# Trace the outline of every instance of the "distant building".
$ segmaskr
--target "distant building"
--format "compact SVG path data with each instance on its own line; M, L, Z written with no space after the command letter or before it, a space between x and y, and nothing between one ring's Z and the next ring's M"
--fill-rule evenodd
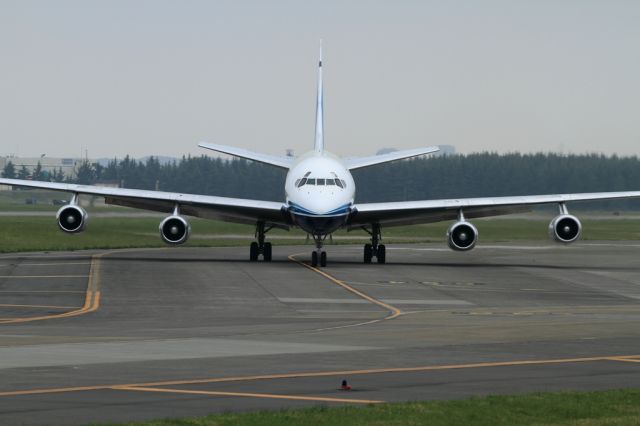
M27 157L5 156L0 157L0 173L7 163L11 162L15 167L17 173L24 165L31 175L36 168L38 163L40 163L43 172L52 173L61 169L65 176L66 177L76 177L78 167L88 159L82 158L56 158L44 156L40 157ZM95 161L90 159L88 161L92 163Z

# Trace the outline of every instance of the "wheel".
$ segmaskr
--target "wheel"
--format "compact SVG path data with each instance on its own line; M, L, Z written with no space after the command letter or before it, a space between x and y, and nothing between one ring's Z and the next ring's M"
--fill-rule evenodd
M267 243L264 243L263 255L264 261L268 262L272 260L272 244L269 242L265 242Z
M313 267L317 267L318 265L318 253L315 251L312 252L311 261L311 266Z
M370 244L365 244L364 247L364 263L371 263L372 259L372 245Z
M258 259L259 251L259 247L257 242L252 242L250 245L250 261L257 261Z
M379 245L378 247L377 258L377 262L380 264L384 264L386 261L386 249L385 245Z
M326 267L327 265L327 255L325 251L322 251L320 255L320 266L322 267Z

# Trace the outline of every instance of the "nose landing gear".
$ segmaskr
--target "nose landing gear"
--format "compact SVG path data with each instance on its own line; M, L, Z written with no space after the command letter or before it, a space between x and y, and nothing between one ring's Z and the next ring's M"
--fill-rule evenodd
M373 256L377 258L377 263L382 264L386 263L386 246L383 244L379 244L381 237L381 229L379 224L372 224L371 231L365 227L361 227L371 236L371 243L364 244L364 263L368 264L372 263Z
M327 254L323 249L322 251L323 242L327 235L314 235L313 237L316 244L316 250L312 252L311 259L311 266L316 268L319 264L322 268L327 266Z

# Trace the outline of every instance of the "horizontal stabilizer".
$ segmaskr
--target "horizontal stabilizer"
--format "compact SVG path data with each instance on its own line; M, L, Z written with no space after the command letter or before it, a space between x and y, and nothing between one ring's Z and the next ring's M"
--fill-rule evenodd
M230 155L263 163L286 169L290 168L294 159L291 157L284 157L268 155L230 146L202 142L197 145L203 148Z
M351 170L383 163L404 159L410 158L439 151L439 147L435 146L427 147L406 150L396 151L385 154L366 157L351 158L345 159L346 167Z

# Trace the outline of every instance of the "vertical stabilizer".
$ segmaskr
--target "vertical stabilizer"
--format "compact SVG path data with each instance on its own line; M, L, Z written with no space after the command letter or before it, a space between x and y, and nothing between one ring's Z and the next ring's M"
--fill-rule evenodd
M318 76L317 98L316 105L316 130L314 148L316 152L322 153L324 149L323 126L323 101L322 68L322 41L320 41L320 48Z

